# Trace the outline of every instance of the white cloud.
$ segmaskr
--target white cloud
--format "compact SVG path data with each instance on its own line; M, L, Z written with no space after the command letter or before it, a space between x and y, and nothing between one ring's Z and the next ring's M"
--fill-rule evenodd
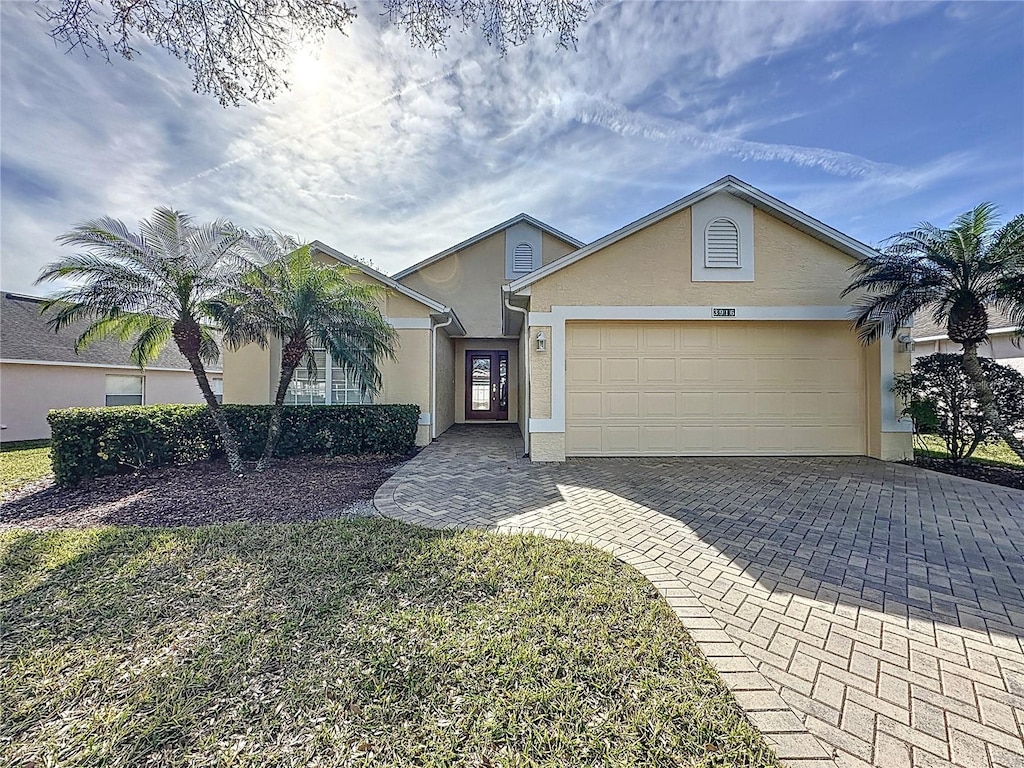
M56 254L51 238L82 219L108 213L134 223L160 204L172 204L205 219L224 215L247 227L273 227L371 258L384 270L397 270L524 209L585 240L598 236L721 175L752 167L811 174L824 195L809 201L811 211L831 210L867 194L898 198L964 169L948 159L908 167L801 140L779 140L788 124L804 121L817 107L783 100L788 84L769 87L750 78L834 33L841 42L821 55L821 72L843 72L844 83L856 75L854 29L890 24L923 9L922 4L626 3L602 6L582 33L578 52L560 50L543 37L501 59L474 34L454 34L448 50L436 56L410 47L403 34L366 9L346 36L330 35L318 58L304 52L293 67L293 89L269 104L224 110L211 99L190 94L190 73L163 53L146 49L138 62L111 65L53 51L39 20L27 9L3 6L3 159L53 187L51 202L5 184L3 191L3 282L24 290L40 264Z

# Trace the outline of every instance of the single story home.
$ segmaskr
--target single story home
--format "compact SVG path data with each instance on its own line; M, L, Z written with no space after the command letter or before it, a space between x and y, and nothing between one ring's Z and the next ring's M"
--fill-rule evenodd
M989 340L978 348L979 355L991 358L1024 374L1024 348L1014 343L1016 336L1016 328L1006 315L994 309L989 309ZM949 340L945 327L936 324L929 314L923 312L915 316L911 334L914 342L912 357L915 361L921 357L936 353L948 353L959 354L963 351L960 345Z
M172 344L167 346L152 365L140 370L129 358L130 346L113 339L99 340L79 352L74 349L75 341L84 329L84 324L73 325L57 333L46 326L47 318L40 314L42 298L4 292L0 298L0 441L9 442L50 438L50 430L46 418L49 411L57 408L170 403L203 403L202 395L187 362ZM214 392L222 391L222 369L218 364L208 370Z
M591 243L583 243L523 213L388 277L319 242L314 245L321 259L350 266L356 278L382 284L390 290L381 310L401 335L397 361L385 362L379 403L417 403L422 411L417 443L424 445L456 423L518 423L525 453L536 461L560 461L573 456L786 455L863 455L894 460L912 455L910 423L900 420L891 387L894 372L909 369L910 352L888 339L867 347L860 345L848 319L853 297L842 298L853 261L875 252L869 247L729 175ZM267 403L276 385L280 349L250 346L224 356L225 402ZM316 382L305 381L302 370L288 401L321 404L354 402L359 394L323 352Z

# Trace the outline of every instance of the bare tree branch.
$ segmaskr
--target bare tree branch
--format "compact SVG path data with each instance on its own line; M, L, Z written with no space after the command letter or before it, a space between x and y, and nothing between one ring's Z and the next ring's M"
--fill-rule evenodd
M97 50L110 61L111 53L130 61L140 53L131 43L140 36L183 61L193 71L193 90L214 96L225 106L273 98L281 89L290 87L282 74L298 46L321 44L325 31L335 29L344 33L356 16L356 8L340 0L61 0L60 6L40 5L40 14L51 26L49 34L69 51ZM578 31L597 0L381 0L383 15L408 34L413 45L437 52L445 47L453 25L460 22L462 31L478 26L486 41L503 54L541 32L555 35L559 47L575 49Z

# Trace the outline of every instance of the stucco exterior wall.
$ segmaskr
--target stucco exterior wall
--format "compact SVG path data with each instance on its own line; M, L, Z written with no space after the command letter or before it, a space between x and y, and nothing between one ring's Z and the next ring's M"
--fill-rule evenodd
M573 251L577 250L577 247L566 242L546 232L542 232L542 264L547 264Z
M518 341L518 360L517 373L519 386L517 399L518 413L517 421L521 434L525 440L528 434L528 427L529 409L526 402L527 392L529 391L526 365L529 352L527 345L528 341L527 329L525 325Z
M552 337L552 330L550 326L530 326L526 343L530 354L530 418L545 419L551 417L552 382L550 340L548 352L537 352L535 341L538 332L542 332L549 341Z
M223 348L224 388L223 402L238 404L269 404L272 400L280 375L280 342L274 338L265 349L256 344L250 344L237 350Z
M5 363L0 365L0 423L7 428L0 430L0 438L3 442L50 438L50 430L46 418L49 410L73 407L101 407L105 405L106 375L141 375L137 369ZM144 404L175 403L203 403L202 395L191 371L158 371L148 370L141 373L144 377ZM220 371L210 373L210 378L220 378Z
M531 288L531 312L549 311L551 306L592 305L657 306L787 306L806 305L833 306L846 303L839 295L849 282L848 268L853 262L852 258L758 210L754 209L754 282L692 282L691 277L691 218L689 209L685 209L536 282Z
M425 267L403 278L399 282L444 304L453 308L466 330L467 337L494 337L502 335L502 297L501 286L509 281L506 277L506 231L501 231ZM543 231L541 241L542 263L548 263L576 249L571 245Z
M396 361L385 361L381 366L383 389L375 402L397 404L417 404L422 414L430 414L432 409L430 380L431 358L431 332L427 329L406 329L399 331L400 342ZM417 432L416 445L427 445L431 439L429 425L421 424Z
M519 418L519 348L518 341L514 339L472 339L458 338L455 344L455 407L456 423L467 423L465 403L466 352L472 350L503 350L509 352L508 370L509 380L509 411L508 422L517 422ZM472 423L489 423L485 420L472 419Z
M436 422L435 435L439 436L455 423L456 406L455 391L455 341L445 333L443 329L437 333L436 342L437 346L436 355Z
M535 432L530 434L530 459L535 462L561 462L566 460L565 445L565 433L555 433Z
M469 337L492 337L501 335L502 304L501 287L505 280L505 233L499 232L401 279L402 284L454 309Z

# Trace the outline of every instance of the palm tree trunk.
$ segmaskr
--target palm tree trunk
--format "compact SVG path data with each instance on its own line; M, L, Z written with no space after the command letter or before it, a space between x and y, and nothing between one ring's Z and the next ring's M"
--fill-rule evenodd
M985 417L999 436L1003 438L1017 456L1024 460L1024 444L1005 424L998 412L995 402L995 397L986 379L978 358L976 344L963 343L962 364L964 371L972 383L979 404Z
M264 471L272 462L275 449L280 436L283 413L284 401L295 371L304 354L305 344L304 339L301 344L291 339L282 352L282 365L279 382L271 412L268 426L267 437L263 453L256 467L257 471Z
M217 428L231 471L239 475L244 474L236 438L212 390L203 364L199 354L199 342L200 338L198 325L194 328L179 322L174 324L173 335L180 351L188 362Z

